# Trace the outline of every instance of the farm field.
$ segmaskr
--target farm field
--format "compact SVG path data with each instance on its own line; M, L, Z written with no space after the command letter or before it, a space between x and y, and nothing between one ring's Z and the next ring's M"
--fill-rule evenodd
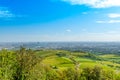
M5 50L5 49L0 51L0 80L119 80L120 78L120 65L119 61L120 59L120 55L116 54L94 54L86 52L74 52L63 50L43 50L34 50L22 48L21 49L16 51L10 50Z
M53 50L53 55L48 56L44 59L43 60L42 62L45 64L47 64L51 66L55 66L59 68L68 68L72 67L73 68L76 62L76 64L78 63L80 68L84 68L90 66L88 67L100 66L104 68L107 68L115 70L119 70L120 66L119 62L120 60L120 55L114 54L107 54L97 55L90 53L72 52L72 53L68 51L65 51ZM49 55L49 51L45 51L47 52L43 52L46 53L48 52Z

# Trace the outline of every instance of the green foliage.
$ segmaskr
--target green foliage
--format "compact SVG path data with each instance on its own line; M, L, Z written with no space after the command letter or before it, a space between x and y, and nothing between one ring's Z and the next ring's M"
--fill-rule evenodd
M87 80L101 80L101 68L97 66L96 66L93 68L88 67L83 69L83 73L82 74L85 78Z
M17 54L16 58L17 56L17 67L16 74L14 78L18 80L26 80L28 75L29 75L29 71L41 60L34 54L34 51L30 49L29 50L25 50L27 49L20 47L22 48L18 51L17 51L16 55Z
M102 80L116 80L115 77L116 77L116 73L112 70L102 70Z
M12 80L15 73L16 67L16 56L14 52L12 52L8 51L4 49L0 51L0 80Z
M120 65L114 62L104 61L99 60L100 57L96 55L87 53L80 53L76 52L71 54L70 52L61 50L43 50L39 51L28 49L21 47L21 49L16 51L12 51L6 50L4 49L0 51L0 80L119 80L120 78L120 74L119 70L116 70ZM104 57L105 56L101 57L104 58ZM92 63L92 68L91 66ZM112 68L111 66L112 64ZM115 59L115 56L114 57ZM95 66L96 65L98 66Z
M64 76L63 79L64 80L79 80L80 78L80 74L81 76L80 70L77 70L72 68L68 68L68 69L63 71Z
M59 57L66 57L67 56L66 53L65 53L60 52L55 54Z

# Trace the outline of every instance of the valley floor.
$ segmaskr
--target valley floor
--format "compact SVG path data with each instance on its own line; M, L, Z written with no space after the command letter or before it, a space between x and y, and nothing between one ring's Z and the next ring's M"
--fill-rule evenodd
M12 50L1 50L0 53L0 80L119 80L120 78L120 55L116 54L94 54L86 52L72 52L64 50L42 50L34 50L22 48L19 50L14 51Z

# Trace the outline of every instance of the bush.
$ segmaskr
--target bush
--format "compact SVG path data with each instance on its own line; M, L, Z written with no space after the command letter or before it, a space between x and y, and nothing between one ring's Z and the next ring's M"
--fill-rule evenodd
M45 65L47 64L40 62L45 58L38 57L35 51L30 49L26 50L25 48L21 47L21 49L16 51L9 51L4 49L0 51L0 80L119 80L120 78L120 77L119 73L112 70L102 69L101 67L97 66L96 66L92 68L89 67L81 69L79 66L79 62L78 62L72 57L69 58L73 61L74 65L74 67L65 69L58 69L60 68L55 66L51 67L50 65ZM63 54L59 56L65 56Z
M17 62L15 53L10 51L8 51L4 49L0 51L0 80L13 80L13 76L15 75L16 67L16 62Z

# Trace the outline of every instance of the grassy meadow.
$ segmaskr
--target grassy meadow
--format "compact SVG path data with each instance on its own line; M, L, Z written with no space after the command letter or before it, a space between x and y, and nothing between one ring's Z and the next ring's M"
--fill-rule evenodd
M120 55L116 54L95 54L84 52L72 52L64 50L34 50L22 48L19 50L6 50L4 49L0 51L0 80L120 80Z

